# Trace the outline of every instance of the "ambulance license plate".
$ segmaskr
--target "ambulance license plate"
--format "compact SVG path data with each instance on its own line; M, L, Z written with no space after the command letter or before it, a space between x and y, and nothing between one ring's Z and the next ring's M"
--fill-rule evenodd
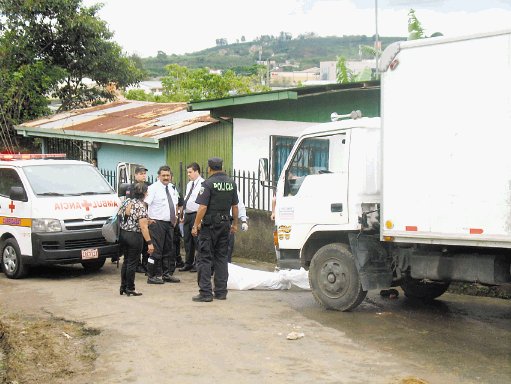
M81 251L82 260L96 259L99 257L99 253L97 248L93 249L85 249Z

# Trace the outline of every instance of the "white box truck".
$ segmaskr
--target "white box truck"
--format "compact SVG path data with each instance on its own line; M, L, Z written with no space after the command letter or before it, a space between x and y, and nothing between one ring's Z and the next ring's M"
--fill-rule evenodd
M276 195L276 249L280 267L309 267L309 277L313 295L326 309L351 310L361 303L368 290L401 286L408 297L433 299L445 292L452 280L495 285L511 282L511 154L511 30L458 38L436 38L396 43L386 49L380 61L382 77L381 118L360 118L321 124L307 129L295 144L277 182Z

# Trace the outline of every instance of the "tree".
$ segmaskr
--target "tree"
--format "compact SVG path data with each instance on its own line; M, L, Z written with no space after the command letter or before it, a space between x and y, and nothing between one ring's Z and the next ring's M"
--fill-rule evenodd
M28 118L35 118L47 113L47 96L52 95L60 99L62 103L60 109L65 110L113 99L115 87L123 88L140 81L143 74L133 61L123 53L121 47L111 40L113 34L108 29L106 23L96 16L101 5L84 7L81 0L0 0L0 75L0 99L5 118L11 126ZM96 85L89 88L83 84L83 78L91 78Z
M415 14L415 10L411 8L408 14L408 31L409 33L408 40L413 40L425 38L424 30L420 22L417 18Z
M337 82L342 84L347 83L353 82L354 78L354 75L352 71L347 67L346 62L346 58L342 56L338 57L338 58L336 66L337 70Z
M233 70L228 70L222 74L218 74L212 73L206 68L191 69L174 64L170 64L166 68L168 74L162 80L163 90L163 96L159 101L188 102L191 101L212 99L228 97L233 94L246 94L259 91L265 91L270 88L260 85L257 75L245 76L237 75Z

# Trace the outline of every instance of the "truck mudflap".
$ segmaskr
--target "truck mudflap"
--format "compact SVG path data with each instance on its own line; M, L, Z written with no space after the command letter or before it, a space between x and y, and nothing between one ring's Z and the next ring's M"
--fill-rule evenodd
M377 289L385 289L391 286L393 278L393 273L391 265L391 259L386 251L382 246L379 238L370 235L350 233L348 236L352 253L355 257L355 261L359 274L360 279L362 286L365 291Z

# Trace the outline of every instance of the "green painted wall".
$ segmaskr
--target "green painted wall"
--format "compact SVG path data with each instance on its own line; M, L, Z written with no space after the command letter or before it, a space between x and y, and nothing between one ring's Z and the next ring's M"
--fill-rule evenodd
M207 166L207 159L213 157L221 157L224 161L224 169L228 170L232 169L232 122L221 121L217 123L208 125L190 132L171 137L165 141L167 157L167 162L174 174L174 181L179 187L184 189L188 180L186 174L186 165L192 162L197 162L201 167L201 172L204 177L206 170L202 168ZM179 165L182 161L182 166Z
M361 110L364 117L376 117L380 116L380 88L374 89L361 89L338 91L333 91L326 93L299 97L298 100L288 100L254 103L232 107L216 108L210 112L215 116L227 116L239 118L275 120L310 122L330 122L330 113L335 112L342 114L349 113L354 110Z

